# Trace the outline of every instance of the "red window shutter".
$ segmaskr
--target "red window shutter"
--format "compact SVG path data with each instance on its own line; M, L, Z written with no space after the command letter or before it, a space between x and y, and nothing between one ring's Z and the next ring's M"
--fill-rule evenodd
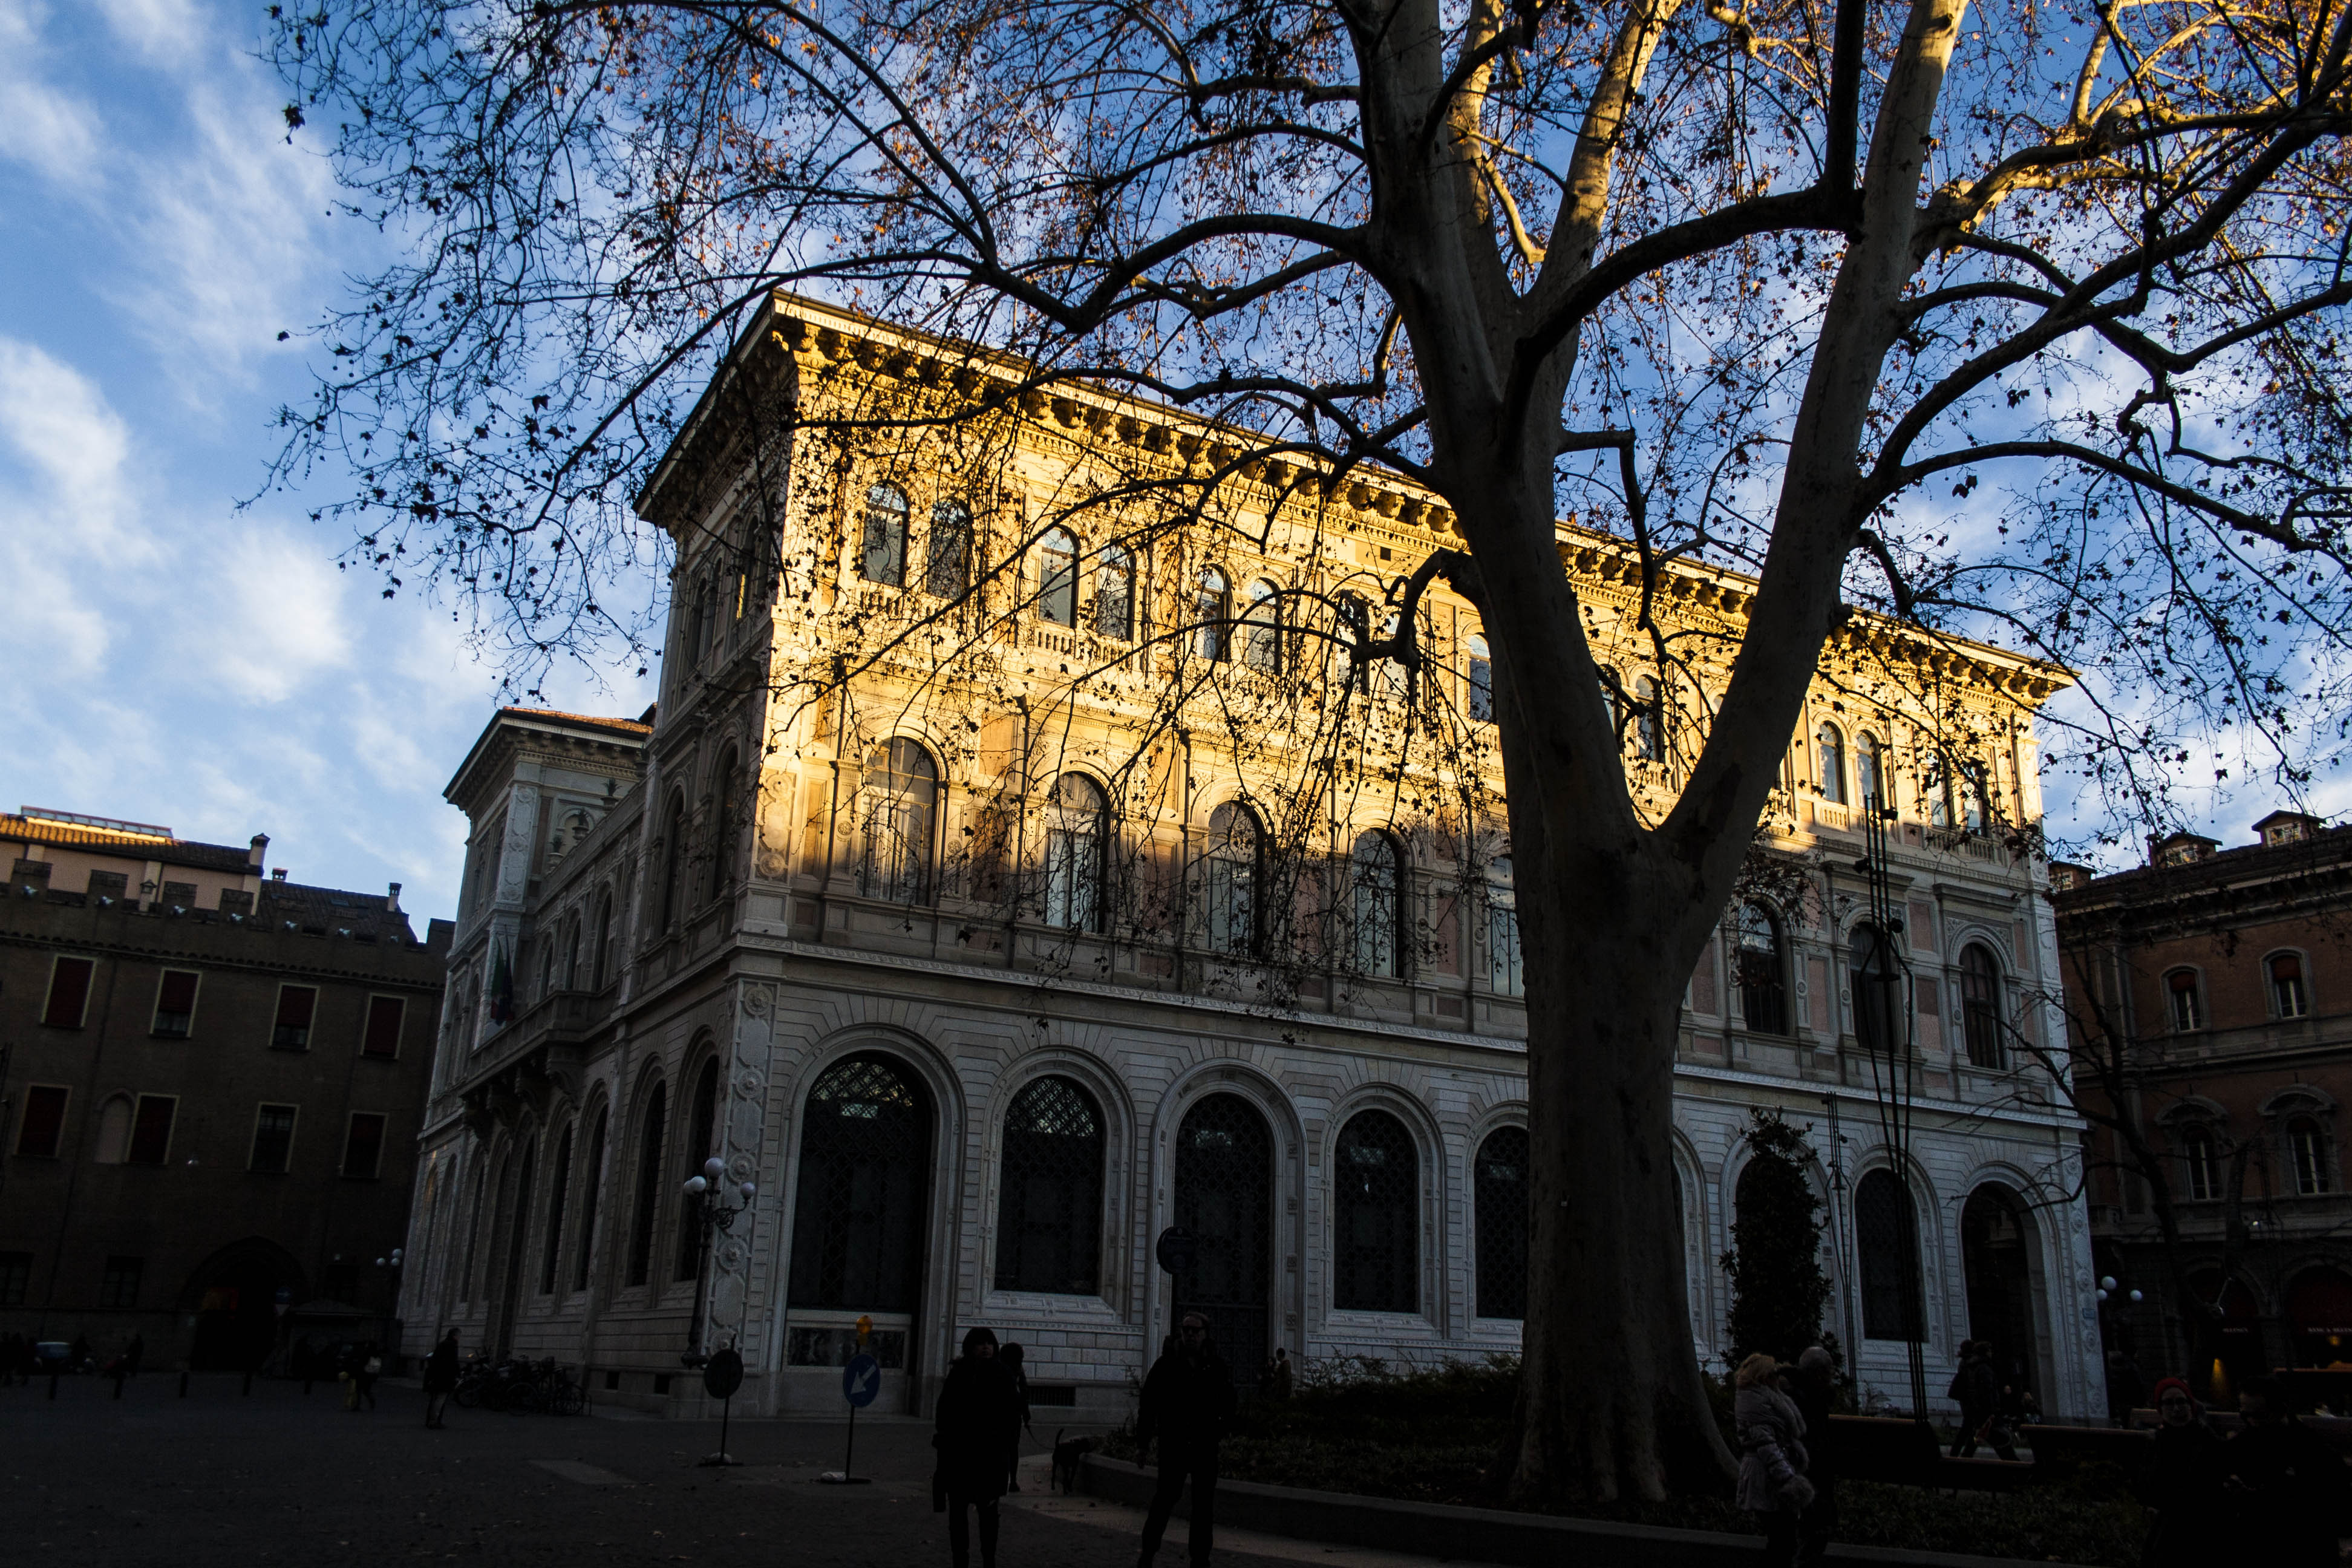
M342 1170L342 1174L348 1177L374 1177L378 1172L386 1119L384 1115L377 1113L353 1113L351 1120Z
M62 1087L33 1086L27 1089L17 1146L18 1154L41 1158L53 1158L58 1154L69 1091Z
M397 997L377 996L371 998L362 1045L363 1053L370 1057L390 1058L397 1057L404 1014L404 999Z
M168 1096L141 1096L138 1102L128 1155L127 1163L136 1164L163 1164L167 1155L176 1101Z
M286 985L280 987L272 1039L273 1047L288 1049L308 1049L318 994L314 987Z
M79 1028L82 1025L94 964L92 960L58 957L55 962L42 1021L47 1026L63 1028Z

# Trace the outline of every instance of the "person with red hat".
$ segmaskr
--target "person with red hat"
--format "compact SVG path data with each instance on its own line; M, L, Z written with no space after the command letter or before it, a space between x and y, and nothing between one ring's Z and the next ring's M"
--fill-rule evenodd
M2187 1383L2177 1377L2166 1377L2152 1391L2159 1419L2152 1459L2142 1479L2142 1498L2157 1510L2147 1535L2141 1568L2209 1568L2221 1542L2223 1441L2207 1422Z

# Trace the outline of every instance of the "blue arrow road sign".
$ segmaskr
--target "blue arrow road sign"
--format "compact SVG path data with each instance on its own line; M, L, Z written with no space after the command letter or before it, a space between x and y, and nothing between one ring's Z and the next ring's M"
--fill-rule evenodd
M868 1353L859 1352L844 1365L842 1384L845 1399L854 1407L862 1407L871 1404L878 1394L881 1367L876 1358Z

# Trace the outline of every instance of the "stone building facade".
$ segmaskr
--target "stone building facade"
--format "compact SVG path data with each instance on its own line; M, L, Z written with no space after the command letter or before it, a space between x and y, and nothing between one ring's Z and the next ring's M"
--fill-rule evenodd
M150 1366L250 1369L299 1333L319 1340L391 1336L414 1164L446 966L449 923L433 921L419 942L397 896L309 886L264 873L265 837L239 847L182 841L162 827L32 809L0 819L0 843L14 850L0 921L0 1330L67 1342L83 1336L103 1353L142 1337Z
M2342 1148L2352 1078L2352 830L2282 810L2254 824L2252 842L2231 847L2186 832L2151 843L2147 865L2105 878L2062 865L2056 899L2071 1018L2077 1031L2115 1031L2129 1064L2115 1081L2081 1071L2078 1087L2097 1124L2090 1130L2092 1222L2100 1273L2118 1281L2105 1313L2111 1349L2133 1360L2145 1382L2171 1372L2227 1385L2259 1369L2352 1366L2352 1215ZM2188 1320L2171 1283L2161 1211L2168 1205L2189 1286L2207 1312ZM2155 1182L2141 1174L2112 1118L2134 1127L2159 1163Z
M1110 394L1021 401L984 475L950 434L887 450L828 421L886 396L966 395L1020 371L782 300L740 363L786 412L768 433L720 417L722 384L640 504L679 544L660 705L638 721L508 710L495 715L447 790L474 826L404 1290L413 1348L447 1323L478 1344L585 1363L598 1397L679 1411L700 1398L681 1356L738 1342L759 1409L833 1410L856 1320L870 1315L897 1402L916 1405L973 1321L1024 1344L1041 1400L1115 1405L1184 1309L1201 1308L1244 1374L1271 1351L1424 1361L1513 1350L1525 1308L1525 1047L1517 944L1475 611L1433 590L1417 624L1432 660L1412 680L1326 661L1306 604L1370 625L1350 587L1408 573L1447 536L1444 509L1386 475L1307 494L1265 468L1231 476L1235 506L1266 520L1255 546L1205 525L1086 536L1069 496L1098 492L1119 466L1223 462L1214 428ZM1902 1398L1906 1355L1893 1247L1906 1198L1924 1247L1927 1356L1939 1394L1961 1336L2003 1332L2050 1410L2101 1404L2076 1122L2002 1034L2048 1038L2054 938L2043 870L2004 827L2039 816L2031 714L2063 675L1986 647L1932 655L1857 623L1793 744L1765 847L1779 889L1737 909L1693 976L1680 1055L1677 1146L1693 1325L1703 1352L1720 1352L1727 1306L1721 1269L1752 1109L1769 1107L1813 1130L1837 1328L1870 1385ZM1846 954L1864 908L1858 815L1866 797L1894 810L1889 855L1916 999L1907 1190L1879 1132L1872 1069L1854 1036ZM1621 669L1629 770L1652 804L1674 788L1672 729L1696 695L1640 661L1628 557L1604 537L1563 528L1562 552ZM1931 721L1850 672L1908 659L1969 722L1969 756L1920 769ZM1695 567L1673 578L1670 613L1693 626L1737 626L1751 584ZM1336 705L1362 718L1307 810L1285 810L1318 720ZM1444 707L1457 742L1441 764L1383 750L1384 721L1417 703ZM710 1158L755 1194L715 1232L680 1186ZM1172 1274L1153 1255L1171 1226L1191 1238ZM1188 721L1151 729L1171 689Z

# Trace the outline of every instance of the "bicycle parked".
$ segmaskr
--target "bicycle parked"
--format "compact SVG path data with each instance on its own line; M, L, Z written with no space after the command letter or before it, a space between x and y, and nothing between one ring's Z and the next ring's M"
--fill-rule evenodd
M560 1366L551 1356L534 1363L528 1358L491 1359L476 1355L461 1366L454 1398L461 1407L515 1413L536 1413L569 1415L581 1414L585 1406L585 1390L567 1367Z

